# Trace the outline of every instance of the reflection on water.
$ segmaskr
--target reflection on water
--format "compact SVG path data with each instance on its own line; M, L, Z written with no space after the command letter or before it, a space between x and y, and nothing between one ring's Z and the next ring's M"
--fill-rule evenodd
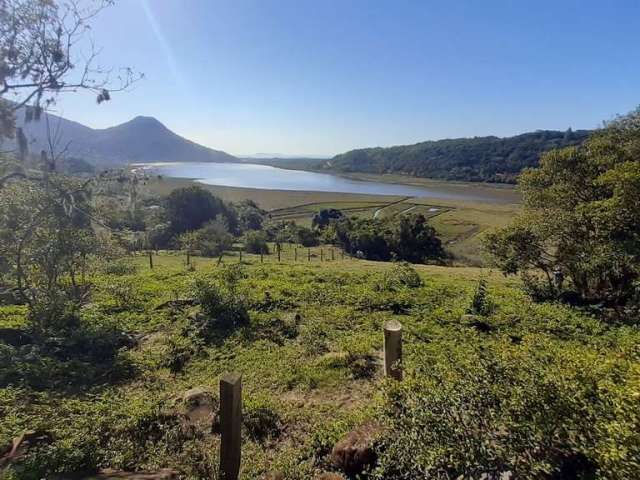
M187 162L183 163L165 163L147 164L142 167L155 174L178 178L191 178L205 184L223 186L275 190L311 191L387 195L440 198L445 199L496 202L505 203L504 198L471 186L467 187L453 188L433 186L426 187L369 181L354 180L330 174L295 170L290 170L264 165L244 163L208 163Z

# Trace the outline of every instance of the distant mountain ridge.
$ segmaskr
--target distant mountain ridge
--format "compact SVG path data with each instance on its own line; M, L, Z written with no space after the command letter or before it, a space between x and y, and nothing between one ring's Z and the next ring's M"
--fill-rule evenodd
M404 174L419 177L464 181L478 181L514 183L517 176L524 168L537 166L541 154L548 150L582 144L592 132L588 130L573 130L564 131L541 130L510 137L501 138L493 136L437 140L408 145L359 149L340 154L320 164L318 168L337 172L388 173Z
M47 113L52 137L59 130L57 149L62 150L68 145L67 156L80 158L94 165L105 167L124 165L130 163L171 162L238 162L237 158L225 152L205 147L178 135L170 130L158 120L152 117L139 116L125 123L104 129L94 129L73 121ZM29 144L29 151L35 153L48 148L47 122L44 116L38 121L25 122L25 110L19 109L16 116L16 125L23 128Z

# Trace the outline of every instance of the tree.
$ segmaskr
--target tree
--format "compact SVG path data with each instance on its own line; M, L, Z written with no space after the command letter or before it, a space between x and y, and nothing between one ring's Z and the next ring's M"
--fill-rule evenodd
M554 150L542 156L539 168L527 170L521 176L519 181L523 196L523 211L513 224L486 237L485 244L504 274L521 274L530 279L538 272L542 272L550 290L555 287L554 278L560 275L569 279L570 285L583 301L604 301L616 305L623 305L637 294L637 282L640 277L640 109L611 122L597 132L582 146Z
M259 208L256 203L250 200L245 200L235 206L238 214L239 227L241 231L252 230L259 230L261 229L267 212Z
M30 319L35 330L42 332L57 325L64 318L66 313L73 312L84 299L88 291L88 282L85 275L88 257L96 252L96 239L90 223L90 208L87 191L82 184L60 177L54 177L46 188L37 182L23 181L13 183L0 190L0 251L5 262L8 280L17 287L20 297L28 306Z
M344 215L341 210L330 208L332 209L323 209L318 212L313 216L312 221L312 227L321 229L326 227L332 222L338 221L344 219Z
M250 231L245 234L244 242L245 244L245 248L248 253L259 254L269 254L269 249L265 233L261 231Z
M2 67L0 71L0 97L5 98L10 95L11 102L2 101L0 111L0 136L13 137L13 114L18 108L28 106L26 120L38 119L42 111L55 101L55 97L58 93L85 90L95 93L98 103L109 100L114 91L123 90L142 76L125 67L116 72L102 69L95 64L98 53L88 35L91 20L106 7L112 4L114 0L67 0L63 2L52 0L0 0L0 50L2 54Z
M216 257L232 247L233 243L233 238L228 231L224 222L217 220L213 220L208 222L200 229L195 232L196 236L196 247L202 256L211 257Z
M166 216L173 234L180 234L198 229L207 222L214 219L219 215L225 218L230 218L228 210L221 199L213 195L208 191L198 186L190 186L173 190L166 199L165 203L166 209Z

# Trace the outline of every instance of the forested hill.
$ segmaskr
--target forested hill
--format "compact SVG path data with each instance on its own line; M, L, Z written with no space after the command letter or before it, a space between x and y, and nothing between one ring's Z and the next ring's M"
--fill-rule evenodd
M423 177L452 180L499 182L513 183L521 170L538 164L540 154L551 149L580 144L586 139L591 132L587 130L565 131L540 130L511 137L501 138L495 136L439 140L422 142L413 145L359 149L340 154L322 164L322 168L341 172L394 173Z

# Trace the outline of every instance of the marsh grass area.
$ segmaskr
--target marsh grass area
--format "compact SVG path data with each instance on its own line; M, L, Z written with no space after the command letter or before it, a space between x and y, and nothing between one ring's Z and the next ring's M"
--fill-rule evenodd
M350 259L319 260L319 248L328 253L330 246L314 248L312 260L293 261L291 244L285 246L280 264L275 256L244 255L241 265L237 251L218 259L194 257L188 267L185 256L167 252L153 255L154 268L150 270L147 255L133 256L116 264L96 265L92 301L82 308L76 351L49 345L3 346L0 368L0 446L26 430L44 432L48 441L31 451L26 461L8 474L8 478L41 478L52 473L109 467L134 471L170 467L191 479L215 478L218 459L219 435L210 423L185 426L179 414L185 393L195 388L211 392L215 405L221 374L232 371L243 374L244 417L241 478L263 478L268 472L280 472L286 479L308 479L318 472L334 470L329 459L332 446L351 429L372 420L388 423L393 432L385 467L390 472L411 460L392 449L395 441L406 454L411 428L433 433L431 422L414 416L412 422L388 409L407 394L406 406L429 412L443 429L441 438L423 439L409 457L437 458L450 450L457 462L476 452L460 448L460 441L474 442L477 435L489 450L531 435L555 447L556 436L597 465L629 465L631 452L617 449L633 437L632 398L640 337L635 329L607 326L566 306L533 303L520 291L518 282L472 267L415 266L422 283L407 282L397 265ZM219 283L246 305L248 317L231 329L208 321L201 305L192 304L196 279ZM392 390L381 376L382 325L392 319L404 324L406 392ZM486 279L491 310L478 324L464 319L480 277ZM24 307L0 306L0 328L24 326ZM461 423L437 412L457 412L462 407L471 430L456 438ZM412 382L424 382L424 395L433 402L428 409L421 408ZM129 341L110 347L109 339L124 331ZM492 438L495 425L502 425L504 437ZM475 401L508 395L496 404ZM618 410L599 415L613 401ZM533 440L529 456L540 451ZM547 422L553 422L553 433L547 430Z
M310 226L313 215L322 209L333 208L341 210L349 216L373 218L386 218L409 213L419 213L430 219L429 223L434 227L446 248L455 258L455 263L479 266L484 263L481 247L482 234L489 230L508 225L519 210L519 195L512 186L500 185L473 184L422 179L397 175L375 175L357 174L349 177L360 180L383 181L446 189L459 193L468 188L493 198L493 203L411 197L336 193L267 190L214 186L197 183L225 201L238 202L247 199L253 200L261 207L269 211L273 220L291 220L305 226ZM144 186L150 195L166 195L174 189L196 183L192 180L150 177Z

